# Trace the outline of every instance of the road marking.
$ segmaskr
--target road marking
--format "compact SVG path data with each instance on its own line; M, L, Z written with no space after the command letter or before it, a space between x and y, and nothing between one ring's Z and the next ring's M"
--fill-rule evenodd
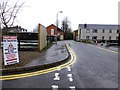
M69 79L70 82L73 82L73 78L71 76Z
M65 68L73 64L76 60L76 56L74 52L67 44L66 42L66 46L69 52L70 52L71 58L67 63L57 66L52 68L41 70L34 72L27 73L19 74L12 75L0 76L0 80L9 80L16 79L29 77L39 75L48 73L56 71L56 70Z
M55 76L59 76L59 73L55 73Z
M69 87L71 90L75 90L75 86L71 86Z
M67 76L68 76L70 82L72 82L73 81L72 74L68 74Z
M71 77L72 77L72 74L69 74L66 76Z
M71 69L69 65L67 68L70 73Z
M58 85L52 85L52 90L58 90Z
M55 73L55 77L54 80L60 80L60 78L59 73Z
M57 71L60 71L61 69L62 68L57 68Z

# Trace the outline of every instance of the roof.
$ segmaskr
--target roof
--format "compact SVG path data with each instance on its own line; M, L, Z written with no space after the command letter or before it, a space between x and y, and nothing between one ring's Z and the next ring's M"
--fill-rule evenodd
M80 29L85 29L86 26L86 29L103 29L108 30L113 29L111 30L116 30L120 29L120 25L114 25L110 24L112 25L106 24L79 24Z
M55 26L56 27L54 24L50 24L52 25L47 26L47 28L51 26Z
M57 27L53 24L52 24L47 27L47 28L51 26ZM59 28L57 28L57 31L64 31Z
M78 32L78 30L74 30L74 32Z

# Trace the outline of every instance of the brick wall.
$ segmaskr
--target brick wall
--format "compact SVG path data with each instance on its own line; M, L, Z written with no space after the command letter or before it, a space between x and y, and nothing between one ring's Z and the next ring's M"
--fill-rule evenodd
M54 29L54 34L55 36L59 34L58 33L56 29L56 26L52 24L53 25L48 26L47 29L47 35L50 36L51 36L51 29Z

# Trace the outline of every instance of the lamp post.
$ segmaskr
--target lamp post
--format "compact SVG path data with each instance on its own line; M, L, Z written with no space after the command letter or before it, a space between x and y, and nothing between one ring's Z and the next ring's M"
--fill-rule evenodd
M58 11L56 17L56 31L59 31L57 30L58 28L58 13L63 13L63 11ZM56 46L57 44L57 36L59 35L56 35Z

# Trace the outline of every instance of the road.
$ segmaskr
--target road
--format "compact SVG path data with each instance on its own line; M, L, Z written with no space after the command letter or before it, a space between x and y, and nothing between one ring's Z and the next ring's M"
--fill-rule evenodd
M52 88L70 88L72 89L70 90L75 90L75 88L117 88L118 86L118 54L110 51L108 50L101 49L94 46L89 45L78 42L72 41L66 41L73 50L77 58L76 57L76 62L72 65L70 67L59 70L57 70L53 72L45 74L29 77L19 79L4 81L2 81L2 87L5 88Z

